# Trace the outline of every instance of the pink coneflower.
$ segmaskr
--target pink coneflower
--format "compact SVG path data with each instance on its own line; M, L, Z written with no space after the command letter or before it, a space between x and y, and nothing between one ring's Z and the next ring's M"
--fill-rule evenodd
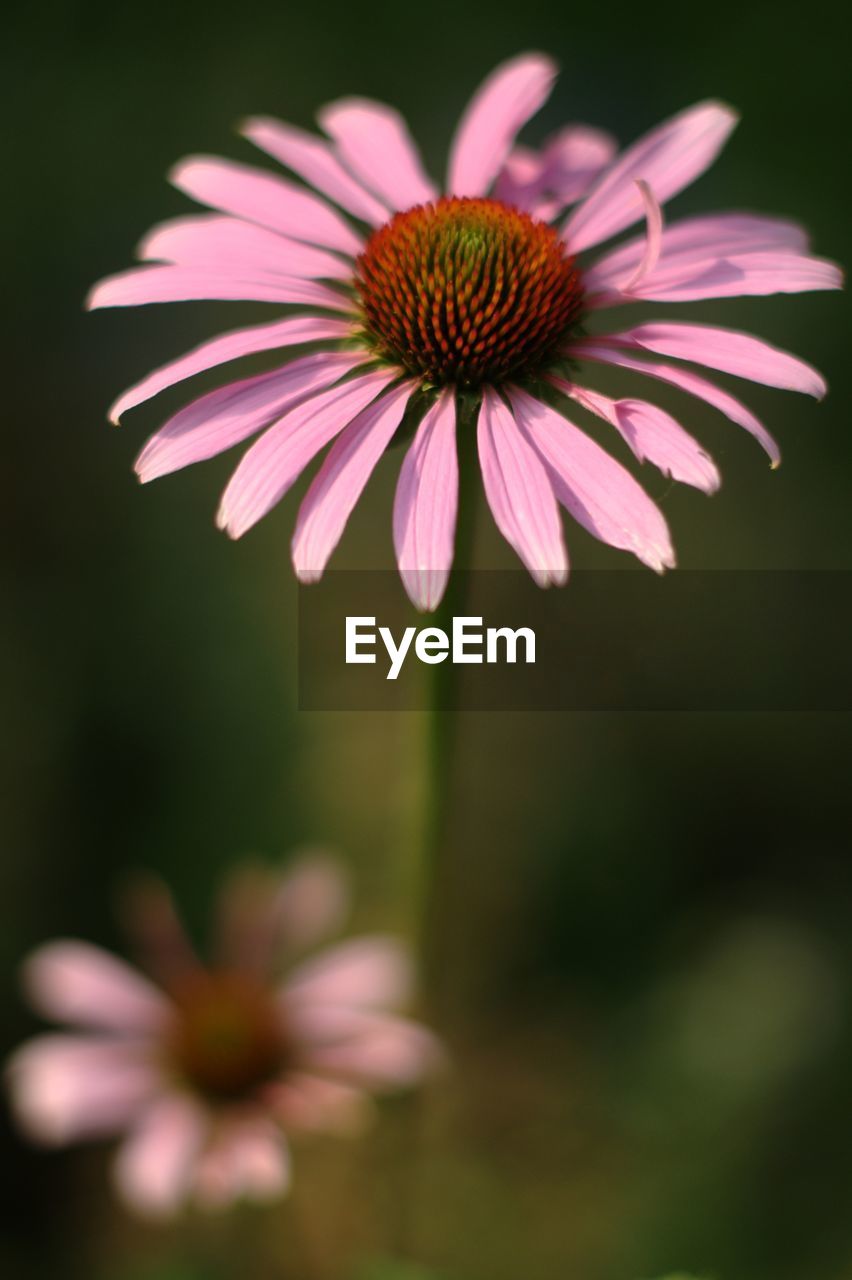
M341 874L333 863L313 856L281 878L269 872L245 872L231 882L222 897L217 953L211 966L199 963L177 920L166 890L152 885L135 916L158 986L103 950L80 941L56 941L37 950L25 964L25 985L37 1010L80 1030L40 1036L21 1046L8 1066L14 1108L28 1136L51 1145L124 1133L114 1168L119 1191L130 1206L149 1215L169 1215L188 1199L215 1208L241 1198L270 1199L285 1192L291 1175L287 1135L322 1130L346 1132L363 1122L371 1093L415 1084L439 1059L437 1044L425 1029L390 1012L408 997L409 967L406 951L391 938L372 936L346 941L296 965L282 982L275 969L339 923L347 900Z
M691 322L653 321L591 338L587 326L593 315L638 300L665 302L838 288L842 278L835 264L809 255L805 232L786 220L736 212L686 218L664 227L661 206L709 168L737 121L731 108L709 100L678 114L619 154L608 135L583 126L567 126L538 152L514 146L516 134L548 97L556 72L550 58L529 53L500 66L475 95L456 131L443 193L426 173L403 121L392 108L366 99L341 99L318 113L324 138L263 117L245 122L242 133L307 184L225 160L198 156L179 163L170 178L178 188L218 213L182 217L153 229L139 248L146 265L106 279L91 294L91 307L200 299L252 299L299 309L282 320L221 335L151 374L118 399L112 419L171 385L249 353L311 344L312 350L280 368L227 385L188 404L151 437L136 463L143 482L214 455L261 433L243 456L222 496L217 523L235 539L275 506L310 462L333 441L302 502L291 547L296 573L303 582L319 579L377 462L405 419L415 432L399 477L392 525L398 563L408 594L421 609L437 606L452 564L458 496L456 430L476 432L484 488L498 527L540 585L565 581L568 567L559 503L592 534L660 571L675 563L666 520L629 472L566 416L579 406L614 427L638 459L710 494L719 486L718 470L704 449L671 415L642 398L610 399L577 383L578 362L616 365L671 384L715 407L755 436L776 466L778 447L760 421L734 396L673 360L689 362L761 383L822 396L826 383L809 364L746 333ZM645 231L588 262L585 254L644 219Z

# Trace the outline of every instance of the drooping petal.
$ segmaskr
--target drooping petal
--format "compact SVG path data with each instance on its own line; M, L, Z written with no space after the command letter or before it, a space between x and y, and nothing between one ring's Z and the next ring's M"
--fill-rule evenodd
M195 1178L195 1194L200 1204L207 1209L220 1209L240 1200L263 1202L280 1198L288 1188L291 1176L290 1154L282 1133L268 1118L261 1114L229 1118L221 1123L198 1163Z
M146 1042L55 1034L40 1036L24 1044L12 1057L6 1071L13 1107L19 1123L32 1140L53 1145L109 1135L122 1131L162 1084L153 1062L150 1046Z
M679 482L686 483L707 493L715 493L721 482L718 470L707 452L672 416L656 405L637 399L615 400L572 384L554 376L551 381L563 393L613 425L621 435L640 462L649 461L664 474Z
M585 434L552 408L519 389L512 388L510 395L517 420L548 466L557 496L576 520L595 536L613 546L630 551L657 572L674 566L675 560L668 529L663 515L628 471Z
M170 173L170 180L177 188L201 203L303 241L354 256L360 252L363 242L345 219L320 198L282 177L253 167L215 157L195 156L180 162Z
M332 439L397 376L395 370L379 369L356 377L343 384L318 393L289 411L268 429L243 457L222 496L216 523L233 538L240 537L280 500L312 459Z
M686 259L688 263L731 254L784 250L794 253L807 253L808 237L801 227L787 220L736 212L731 212L682 219L665 227L660 248L660 266L669 266L677 259ZM633 239L604 255L583 274L587 290L593 292L600 288L623 287L623 282L637 266L645 251L647 239L644 235Z
M827 392L826 382L815 368L797 357L747 333L708 325L677 322L649 322L616 335L607 335L607 341L622 346L639 348L672 358L685 360L750 380L787 390L798 391L821 399Z
M146 261L157 261L187 267L205 267L218 272L247 270L261 275L280 274L287 277L350 280L352 273L351 263L325 249L286 237L267 228L226 215L200 214L173 219L154 228L144 237L137 249L137 256Z
M646 225L646 237L644 250L640 260L622 288L627 293L635 290L654 269L659 259L663 236L663 221L662 210L649 184L641 179L637 179L636 184L645 207Z
M85 942L74 940L59 940L41 947L26 960L23 971L25 988L32 1003L46 1017L76 1025L135 1034L159 1030L169 1017L170 1005L164 994L128 965L104 950Z
M200 1106L186 1095L173 1094L157 1099L148 1106L118 1151L114 1169L116 1183L121 1196L129 1206L141 1214L152 1217L169 1217L175 1213L190 1192L195 1166L207 1132L207 1120Z
M241 130L244 136L297 174L305 181L356 217L376 227L389 219L390 210L351 176L337 158L331 145L323 139L288 124L266 117L252 117L244 123Z
M91 310L107 307L144 305L158 303L205 300L269 302L285 305L307 305L341 311L351 311L351 304L344 294L316 281L265 273L256 268L211 269L202 267L160 266L134 267L106 278L95 285L86 300L86 307Z
M494 390L485 388L478 423L478 448L484 486L489 505L499 530L518 554L539 586L565 583L568 573L568 562L561 521L550 478L538 455L518 428L512 413Z
M780 464L780 451L776 442L757 417L735 397L692 371L654 361L638 359L615 346L609 347L606 339L581 340L567 349L567 353L576 358L593 360L632 370L675 386L713 406L734 422L752 434L765 450L774 468Z
M444 593L452 564L458 499L458 466L456 444L456 413L453 392L448 389L442 393L424 417L403 462L396 491L393 521L395 552L400 573L408 595L418 609L429 610L436 608Z
M361 181L394 211L402 210L436 199L437 191L425 173L417 149L401 116L390 106L364 98L352 97L338 100L324 107L318 114L319 123L334 141L343 164Z
M252 971L268 979L275 974L282 958L307 949L344 922L349 902L348 884L337 861L320 850L302 854L294 865L281 872L268 866L242 865L226 880L219 905L218 956L223 967Z
M342 340L351 335L352 327L348 321L331 317L293 316L271 323L239 329L216 337L203 343L184 355L155 370L122 394L109 409L109 420L117 424L123 414L175 384L217 366L247 355L288 346L311 343L324 340Z
M397 939L383 936L363 936L343 943L305 962L290 974L281 992L285 1008L294 1003L328 1003L333 1005L380 1009L398 1007L409 999L412 985L411 963L408 951Z
M406 380L366 408L348 425L333 446L304 498L299 511L291 546L294 567L300 582L313 582L319 579L340 538L351 513L378 461L399 426L408 399L416 388L416 382Z
M320 352L295 361L283 368L233 383L202 396L183 408L149 439L136 461L135 468L141 481L146 482L221 453L254 434L288 409L319 389L327 387L359 365L363 356L352 352Z
M447 193L452 196L484 196L503 166L519 129L539 110L550 94L558 70L553 60L543 54L529 53L513 58L496 68L477 91L462 117L452 145L447 180Z
M737 122L737 116L731 107L710 100L684 111L650 132L629 148L604 173L591 192L570 216L563 232L571 253L575 253L606 240L638 220L644 211L635 183L636 179L642 179L650 185L659 201L664 203L692 182L711 165Z

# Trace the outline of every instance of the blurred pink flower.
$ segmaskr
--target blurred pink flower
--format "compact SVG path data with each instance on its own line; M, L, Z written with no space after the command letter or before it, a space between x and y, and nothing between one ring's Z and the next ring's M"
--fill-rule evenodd
M515 146L515 135L548 98L557 70L549 57L527 53L500 66L472 98L453 139L444 196L426 173L403 120L393 108L359 97L334 102L319 112L324 138L269 118L248 119L241 132L305 183L216 157L191 157L172 170L172 183L215 213L181 217L154 228L138 249L146 264L101 281L89 298L91 308L198 299L265 301L295 309L285 318L218 336L144 378L114 403L112 419L182 380L252 353L300 346L304 353L282 367L232 383L190 402L149 439L135 465L143 482L213 456L257 435L223 491L217 523L236 539L267 514L326 445L332 444L300 507L291 549L296 572L303 582L319 579L375 466L405 418L417 429L401 469L392 521L396 554L407 592L420 609L437 606L452 566L458 496L457 425L476 432L483 483L495 522L540 586L563 582L569 573L559 503L592 534L661 572L676 561L665 518L628 471L564 416L578 407L613 427L635 456L673 478L711 494L721 482L715 464L700 444L667 412L640 398L611 399L586 389L575 377L579 363L608 364L661 380L711 405L754 436L777 466L779 449L761 422L733 395L677 362L685 361L767 385L822 396L826 383L807 363L746 333L692 322L652 321L593 337L586 330L592 316L635 301L673 302L840 288L842 275L833 263L810 255L805 231L787 220L736 211L688 217L665 227L661 208L711 166L737 121L733 110L720 102L705 101L676 115L619 154L609 135L579 124L561 130L539 152ZM647 230L588 262L577 259L644 219Z
M391 1012L409 997L410 975L407 952L397 941L379 935L347 940L292 967L284 982L275 976L276 968L341 923L348 895L336 864L314 855L282 876L256 869L240 872L222 894L216 955L210 967L199 963L178 921L167 890L155 882L134 899L132 920L158 985L101 949L74 939L46 944L25 961L25 986L37 1011L80 1029L72 1033L43 1034L24 1044L13 1056L7 1071L14 1109L25 1132L36 1141L53 1145L123 1133L115 1164L115 1181L124 1200L139 1213L167 1217L189 1199L212 1209L242 1198L265 1200L285 1193L290 1179L289 1135L316 1131L349 1132L369 1118L369 1094L414 1085L441 1060L437 1041L422 1027Z

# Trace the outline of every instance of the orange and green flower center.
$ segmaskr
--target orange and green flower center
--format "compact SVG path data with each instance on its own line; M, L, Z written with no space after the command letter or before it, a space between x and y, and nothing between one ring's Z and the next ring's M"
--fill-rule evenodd
M235 1101L248 1096L279 1074L287 1061L288 1049L278 1011L268 991L244 975L200 973L183 984L175 996L178 1013L167 1048L169 1064L183 1082L212 1101Z
M469 387L535 373L545 365L580 317L584 288L575 262L554 228L498 201L486 199L445 198L398 214L372 234L357 263L356 282L367 339L380 357L402 364L411 373L438 384L452 382Z

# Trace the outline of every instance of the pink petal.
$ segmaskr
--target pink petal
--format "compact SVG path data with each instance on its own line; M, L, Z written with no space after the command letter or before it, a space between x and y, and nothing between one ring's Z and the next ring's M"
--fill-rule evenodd
M298 404L318 389L327 387L359 364L363 357L355 352L320 352L294 361L282 368L228 385L206 394L183 408L149 439L136 461L135 468L141 481L146 482L225 451L261 429L292 406Z
M566 206L581 198L616 153L617 145L613 137L603 131L582 125L571 125L564 128L551 138L539 153L518 146L511 152L495 188L495 197L525 210L542 219L549 219L555 216Z
M797 224L785 220L741 213L724 213L684 219L667 226L663 233L660 258L661 265L668 265L678 258L691 263L729 254L783 249L793 253L804 253L807 249L807 235ZM599 288L623 287L623 281L641 260L646 246L646 236L639 236L613 250L593 264L583 276L587 289L593 291Z
M412 982L411 963L408 951L397 939L381 936L366 936L347 941L302 964L291 974L281 992L286 1006L296 1002L318 1003L379 1009L399 1006L410 998Z
M264 273L257 269L240 268L212 270L208 268L167 265L136 267L106 278L93 287L85 301L89 310L105 307L201 300L250 301L315 306L340 311L348 311L351 304L342 293L315 281Z
M544 153L522 145L516 145L510 152L495 182L494 198L530 213L544 200L545 184L544 180L545 166Z
M183 356L157 369L123 393L110 408L109 419L117 424L124 413L151 398L170 386L217 366L246 355L287 346L326 340L343 339L352 335L351 323L341 319L310 316L292 316L272 323L235 330L205 342Z
M194 948L183 926L170 889L159 877L149 874L135 875L122 894L122 923L145 967L167 990L173 990L176 983L184 981L187 974L196 974L201 965Z
M217 516L217 524L234 538L240 537L274 506L284 495L308 464L325 445L397 376L394 370L381 369L355 377L339 386L331 387L296 406L270 427L243 457L223 494Z
M362 1131L371 1116L369 1099L362 1091L352 1086L307 1073L290 1070L283 1081L270 1089L267 1101L285 1129L293 1131L320 1132L324 1131L345 1135L355 1134Z
M412 380L406 380L363 410L347 427L333 446L305 496L299 511L292 541L292 557L297 577L303 582L318 581L329 559L341 536L347 521L373 470L397 429L404 413L406 403L416 386Z
M820 399L826 394L827 386L818 371L804 361L749 334L708 325L671 322L651 322L615 335L607 335L607 341L628 347L636 347L669 357L693 362L750 380L783 389L802 392Z
M159 225L147 234L138 247L137 256L143 260L164 262L186 267L206 267L216 272L257 271L260 275L279 274L289 277L351 280L352 263L324 249L285 237L266 228L232 217L215 214L202 214L178 218Z
M486 495L497 526L540 586L565 583L568 573L568 562L558 508L546 469L518 428L515 419L496 391L485 387L478 425L478 449Z
M447 180L447 193L453 196L482 196L486 194L503 165L519 130L539 110L550 94L558 70L552 59L540 54L525 54L508 61L496 68L477 91L462 117L452 145Z
M643 179L653 190L660 203L664 203L686 187L712 164L737 122L736 113L724 104L708 101L682 112L649 133L624 152L602 176L592 191L570 216L563 233L572 253L577 253L609 238L642 217L642 204L635 185L636 179Z
M614 406L614 423L640 462L647 460L673 479L693 486L709 494L718 490L721 480L718 470L710 456L692 436L684 430L674 418L659 407L641 400L620 399Z
M586 194L592 183L613 159L617 152L617 142L612 135L602 130L583 125L567 126L556 133L546 146L544 154L545 162L545 189L551 189L563 205L571 204Z
M303 854L295 864L282 873L268 866L241 866L228 878L221 897L219 909L219 955L224 966L251 970L269 979L283 957L303 950L340 926L344 921L349 901L348 884L337 861L319 852Z
M341 926L347 914L350 898L348 881L338 861L322 852L303 852L280 880L270 902L270 912L278 938L288 953L302 951Z
M206 1134L207 1120L201 1108L187 1096L176 1094L162 1097L150 1104L120 1148L115 1162L115 1177L120 1194L130 1207L145 1216L166 1217L173 1215L189 1193L195 1168Z
M330 1074L347 1082L371 1089L398 1088L415 1084L438 1068L442 1061L441 1050L435 1037L423 1027L404 1019L354 1011L343 1012L326 1007L326 1023L330 1031L332 1018L336 1019L338 1035L312 1045L306 1065L308 1070ZM315 1018L318 1027L323 1018Z
M657 572L674 565L674 554L664 516L630 474L590 438L553 409L519 389L513 388L510 395L517 420L546 462L558 497L576 520L595 536L615 547L630 551Z
M53 1145L114 1134L127 1127L133 1117L159 1087L160 1081L152 1060L151 1048L147 1043L60 1035L44 1035L29 1041L13 1055L7 1070L12 1102L18 1121L32 1140Z
M650 186L641 179L637 179L636 184L645 207L646 225L646 241L642 256L635 269L622 287L625 293L633 291L654 269L659 259L663 235L663 220L662 211Z
M254 117L245 122L241 130L245 137L299 175L302 179L355 216L376 227L388 220L391 211L373 196L352 177L336 157L332 147L326 141L295 127L267 117Z
M281 1132L266 1117L230 1118L221 1124L210 1145L199 1161L195 1181L196 1198L207 1209L220 1209L241 1199L262 1202L279 1198L288 1188L291 1175L290 1154Z
M436 199L437 191L425 173L415 145L401 116L391 107L367 99L352 97L331 103L320 111L318 118L322 127L336 143L338 154L346 167L395 212Z
M23 976L26 991L35 1008L46 1017L82 1026L126 1032L158 1031L169 1016L170 1006L164 994L128 965L100 948L81 941L61 940L42 946L25 961Z
M318 197L282 177L245 165L215 157L188 157L177 165L169 176L175 186L199 202L303 241L354 256L360 252L363 242L342 216Z
M686 432L674 418L659 407L639 399L621 399L616 401L554 377L550 380L565 394L613 425L617 429L640 462L649 461L674 480L691 485L707 493L715 493L721 482L718 471L711 458L695 439Z
M780 464L780 451L776 442L756 416L736 398L690 370L655 362L638 359L614 347L608 347L605 339L594 339L573 344L566 354L579 358L598 361L633 370L675 386L713 406L755 437L767 453L774 468Z
M408 595L419 610L430 610L436 608L444 593L452 564L458 499L458 467L456 447L456 413L453 392L449 389L443 392L425 415L403 462L396 491L393 522L395 551L400 572Z
M637 298L666 302L684 302L712 298L765 295L839 289L843 287L843 273L837 265L827 260L785 252L764 252L729 256L719 259L707 258L693 265L686 275L683 261L679 261L667 267L662 265L628 288L625 302Z

